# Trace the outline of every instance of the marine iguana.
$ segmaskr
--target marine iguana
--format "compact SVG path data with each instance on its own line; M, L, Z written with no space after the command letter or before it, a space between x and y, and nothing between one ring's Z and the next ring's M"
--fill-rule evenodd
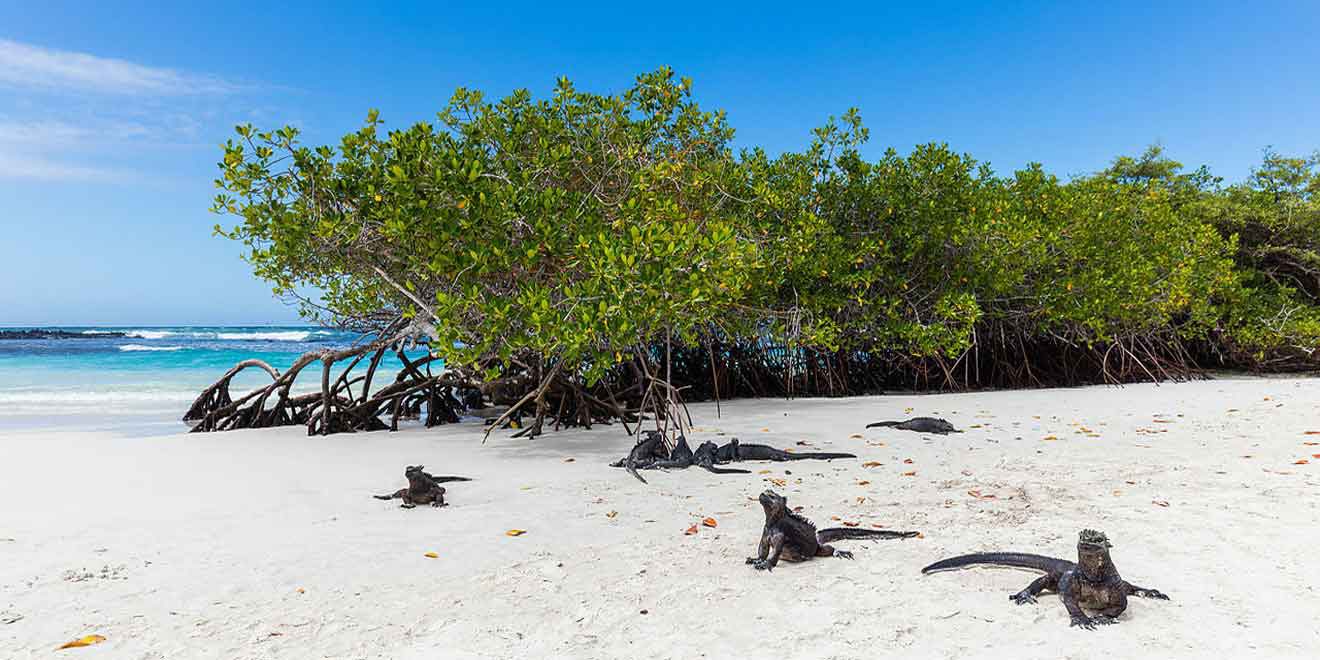
M658 460L668 459L669 455L664 442L664 435L658 431L646 431L645 437L639 440L632 449L627 457L609 465L613 467L625 467L629 473L645 484L646 480L638 474L637 469L649 467Z
M750 474L749 470L719 468L715 467L715 454L717 450L715 443L708 441L699 446L697 454L691 450L684 436L680 436L676 445L667 459L656 460L647 467L664 469L671 468L683 469L695 465L717 474Z
M746 563L752 565L758 570L772 570L781 559L792 562L805 561L813 557L825 557L834 556L853 560L852 552L835 549L827 544L833 541L849 539L898 539L915 537L919 533L914 531L907 532L845 528L830 528L817 530L813 523L788 508L786 498L769 489L760 494L759 500L766 514L766 520L756 557L747 557Z
M471 481L472 479L467 477L448 475L444 475L436 476L424 471L424 465L417 465L415 466L407 466L405 470L405 476L407 476L409 471L414 471L424 478L436 483L442 483L466 481Z
M918 417L903 421L884 421L867 424L866 428L891 427L901 430L907 430L925 433L944 435L951 433L962 433L963 431L957 429L949 422L941 418L923 417Z
M1070 616L1070 625L1092 630L1095 626L1118 623L1117 617L1126 609L1128 596L1169 600L1168 596L1154 589L1139 587L1123 580L1111 560L1109 549L1112 545L1103 533L1088 529L1080 531L1077 547L1078 562L1025 553L977 553L941 560L922 569L922 574L977 565L991 565L1031 569L1047 573L1008 598L1020 605L1037 602L1035 597L1045 590L1057 591ZM1083 608L1099 612L1095 617L1087 616Z
M435 476L425 472L423 465L406 466L405 476L408 480L409 486L387 495L373 495L374 498L383 500L398 499L403 499L402 508L412 508L419 504L429 504L434 507L447 506L442 497L447 490L438 484L457 481L470 481L470 478L458 476Z
M718 468L714 466L720 462L718 459L718 445L711 441L704 441L694 453L693 460L693 464L701 467L713 473L720 474L750 474L749 470L729 468Z
M691 465L693 453L688 444L685 437L680 435L673 449L669 451L666 457L656 459L644 467L648 469L671 468L685 468Z
M815 452L790 452L759 444L741 444L737 438L732 438L728 444L718 448L716 456L717 462L724 463L735 461L754 460L789 461L812 459L826 460L846 458L856 458L855 454L843 453Z

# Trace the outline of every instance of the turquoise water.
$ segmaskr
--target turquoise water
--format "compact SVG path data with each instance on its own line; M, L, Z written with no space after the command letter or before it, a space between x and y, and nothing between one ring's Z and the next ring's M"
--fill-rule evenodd
M46 327L80 334L76 339L0 339L0 431L33 428L62 427L103 429L142 433L173 433L188 429L179 419L201 390L242 359L258 358L283 371L305 352L348 346L364 339L355 333L313 327L189 326L159 327ZM235 396L270 379L261 370L247 370L236 379L232 390ZM296 390L313 390L319 386L319 378L309 372ZM390 374L397 370L397 361L389 360L380 367ZM126 336L111 336L116 331Z

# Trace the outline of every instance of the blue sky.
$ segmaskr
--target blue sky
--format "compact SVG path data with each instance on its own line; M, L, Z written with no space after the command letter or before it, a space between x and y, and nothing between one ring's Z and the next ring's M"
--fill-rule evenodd
M207 212L220 144L239 121L270 127L293 122L315 143L332 142L377 107L392 127L431 118L460 84L499 96L521 86L543 95L561 74L593 92L621 90L637 74L665 64L694 79L701 104L726 109L743 145L761 144L772 151L800 148L824 119L857 105L871 131L870 154L940 140L1008 172L1036 160L1061 176L1089 173L1156 140L1189 166L1204 164L1231 180L1243 178L1268 144L1285 153L1309 153L1320 147L1320 2L1014 3L1006 8L938 2L900 8L807 3L605 4L568 9L509 2L485 9L474 3L264 3L163 7L158 3L0 3L0 325L234 323L289 322L296 317L250 275L236 245L210 234L219 218Z

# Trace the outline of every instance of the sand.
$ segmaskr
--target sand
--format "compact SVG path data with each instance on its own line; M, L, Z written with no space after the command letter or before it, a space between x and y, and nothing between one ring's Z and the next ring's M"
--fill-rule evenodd
M760 400L694 406L698 440L732 437L790 447L855 452L860 460L753 465L770 473L721 477L698 470L651 474L649 487L606 465L630 445L617 426L555 433L530 441L495 436L483 447L479 424L311 439L297 429L141 438L41 430L0 436L0 657L7 658L872 658L1086 658L1315 657L1320 652L1317 499L1320 487L1320 443L1320 380L1231 378L1175 385L796 401ZM1009 548L1068 557L1083 526L1105 530L1124 578L1171 594L1173 601L1134 600L1120 624L1090 632L1072 628L1056 595L1016 607L1006 597L1032 580L1030 572L986 568L922 576L918 569L943 555ZM822 559L759 573L742 562L754 551L763 518L755 496L771 484L823 527L849 522L923 531L923 539L841 543L857 560ZM404 510L368 496L399 488L408 462L476 481L451 485L449 508ZM968 431L945 438L863 427L865 422L909 415L944 415ZM94 647L55 652L57 645L93 633L107 638ZM719 525L688 536L683 531L708 516Z

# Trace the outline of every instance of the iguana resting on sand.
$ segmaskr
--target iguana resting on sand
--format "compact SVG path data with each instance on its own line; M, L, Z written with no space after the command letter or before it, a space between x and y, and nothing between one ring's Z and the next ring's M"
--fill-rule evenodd
M409 486L387 495L373 495L377 499L385 500L396 499L403 499L402 508L412 508L419 504L429 504L434 507L447 506L442 497L447 490L439 485L441 483L459 481L470 481L469 478L457 476L435 476L425 472L423 465L406 466L405 476L409 482Z
M684 437L680 436L673 451L666 452L662 436L656 432L648 432L648 436L633 447L628 457L610 464L611 467L629 467L630 460L632 466L628 471L643 482L648 483L635 471L639 469L682 469L695 465L717 474L749 474L748 470L714 468L716 445L710 442L703 443L694 454Z
M645 465L638 465L645 469L674 468L683 468L688 467L691 463L692 452L684 436L679 436L676 444L673 450L668 451L664 457L656 458Z
M825 557L834 556L853 559L852 553L832 548L828 542L847 539L895 539L916 537L918 532L905 532L848 528L832 528L817 530L811 522L789 509L785 497L767 489L759 498L766 515L766 521L756 557L747 557L746 563L752 565L758 570L772 570L781 559L792 562L805 561L814 557Z
M945 435L951 433L963 433L957 429L948 421L940 418L924 417L917 417L904 421L888 421L876 422L866 425L866 428L891 427L901 430L907 430L925 433Z
M693 454L693 464L717 474L732 474L736 473L745 474L750 474L749 470L713 467L721 462L718 458L719 447L713 441L704 441Z
M669 454L664 442L664 435L658 431L646 431L645 436L638 441L632 449L627 457L609 465L613 467L625 467L629 473L645 484L646 480L638 474L637 469L644 469L650 467L657 461L667 459Z
M680 436L675 447L670 453L669 458L654 461L648 468L660 468L664 469L673 468L683 469L695 465L717 474L750 474L749 470L735 469L714 468L717 449L715 443L708 441L699 446L698 453L694 453L690 448L684 436Z
M1078 562L1031 554L1013 553L978 553L941 560L922 569L923 574L975 565L992 565L1032 569L1046 573L1021 591L1008 597L1018 604L1035 603L1037 595L1046 590L1057 591L1070 616L1072 625L1091 630L1096 626L1118 623L1117 617L1127 608L1127 597L1132 596L1168 600L1168 596L1156 590L1136 586L1123 580L1112 563L1109 551L1111 544L1103 533L1093 530L1082 530L1077 546ZM1099 612L1095 617L1088 617L1082 608Z
M733 438L726 445L719 447L716 456L717 463L751 460L789 461L812 459L825 460L847 458L856 458L854 454L844 453L812 452L790 452L759 444L741 444L737 438Z

